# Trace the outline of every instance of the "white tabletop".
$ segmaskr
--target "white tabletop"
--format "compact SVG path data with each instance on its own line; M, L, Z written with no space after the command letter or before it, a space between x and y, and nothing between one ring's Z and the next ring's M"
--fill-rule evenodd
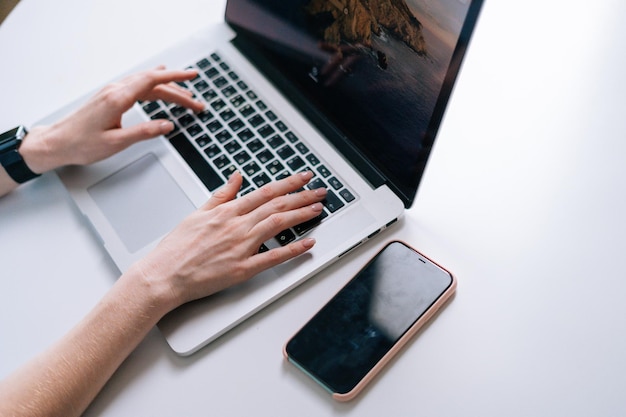
M626 3L620 0L499 2L486 1L417 199L403 221L195 355L184 359L171 352L157 330L153 331L122 366L89 409L86 415L203 416L319 416L328 415L377 416L613 416L626 414L626 313L625 240L626 186L626 54ZM23 0L0 28L0 132L20 123L28 125L198 29L223 18L223 0L88 0ZM459 279L458 294L356 401L339 405L299 371L282 360L282 344L378 249L391 238L401 238L453 271ZM0 378L52 343L84 315L120 274L80 219L55 174L47 174L0 200Z

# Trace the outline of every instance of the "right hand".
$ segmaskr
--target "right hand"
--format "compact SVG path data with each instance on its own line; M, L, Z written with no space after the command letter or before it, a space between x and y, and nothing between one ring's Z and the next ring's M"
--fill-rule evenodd
M326 197L326 189L307 190L296 192L309 182L314 173L307 171L264 186L256 191L235 199L242 182L242 176L237 172L232 175L227 184L213 195L208 202L185 219L146 257L133 266L141 271L142 276L163 291L168 311L188 301L206 296L245 281L264 270L270 268L307 251L315 244L314 239L305 238L263 253L257 253L261 244L286 229L318 216L324 208L320 202Z

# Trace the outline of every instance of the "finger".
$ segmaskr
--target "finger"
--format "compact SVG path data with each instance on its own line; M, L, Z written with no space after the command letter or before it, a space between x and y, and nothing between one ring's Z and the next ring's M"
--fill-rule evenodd
M114 129L105 132L105 138L110 144L114 144L117 151L121 150L139 141L153 138L160 135L164 135L172 131L174 127L172 121L156 119L142 123L129 127Z
M282 196L300 189L309 182L313 175L312 171L304 171L281 180L267 184L255 191L246 195L238 200L238 208L239 214L245 214L250 212L260 206L277 197Z
M209 210L234 199L239 191L242 185L243 179L239 171L235 171L229 178L227 184L223 187L216 191L207 202L200 208L203 210Z
M137 99L145 97L156 87L162 84L167 84L173 82L178 82L187 81L196 77L198 72L195 70L175 70L155 69L132 75L121 81L123 82L127 87L131 95Z
M167 84L169 85L158 85L148 94L141 99L152 100L162 100L169 103L175 103L184 107L192 110L195 112L199 112L203 110L205 106L203 103L193 98L193 93L176 85Z
M282 247L276 248L266 252L257 254L249 258L250 268L254 275L262 271L273 267L302 254L311 249L316 244L315 239L311 238L305 238Z
M264 242L280 233L282 231L312 219L320 215L323 210L323 204L316 202L306 206L283 212L275 213L263 220L255 224L251 231L251 235L258 236L261 242Z
M285 212L314 204L325 199L328 191L324 188L319 188L312 190L306 190L277 197L270 201L262 205L248 214L253 224L259 223L275 214Z

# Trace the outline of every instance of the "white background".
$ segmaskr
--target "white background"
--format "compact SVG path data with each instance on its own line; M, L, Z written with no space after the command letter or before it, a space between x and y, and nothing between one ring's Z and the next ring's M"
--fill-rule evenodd
M381 235L200 352L186 359L173 355L156 329L123 364L86 415L207 416L311 416L334 415L375 416L613 416L626 414L626 380L626 278L623 270L626 202L625 191L626 74L626 3L618 0L501 2L486 1L415 204L397 228ZM0 28L0 132L21 123L31 125L52 111L206 25L223 19L223 0L134 1L118 0L23 0ZM336 404L327 394L281 358L282 344L377 250L392 238L401 238L456 273L459 281L458 294L357 400L347 404ZM0 200L0 378L52 343L84 315L120 274L80 219L55 175L48 174Z

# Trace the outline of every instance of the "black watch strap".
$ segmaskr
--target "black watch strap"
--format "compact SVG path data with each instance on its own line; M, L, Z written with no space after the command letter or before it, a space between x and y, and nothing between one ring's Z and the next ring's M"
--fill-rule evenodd
M23 183L40 175L33 172L26 164L18 151L22 141L27 132L23 126L19 126L4 133L0 134L0 163L12 179L18 183Z

